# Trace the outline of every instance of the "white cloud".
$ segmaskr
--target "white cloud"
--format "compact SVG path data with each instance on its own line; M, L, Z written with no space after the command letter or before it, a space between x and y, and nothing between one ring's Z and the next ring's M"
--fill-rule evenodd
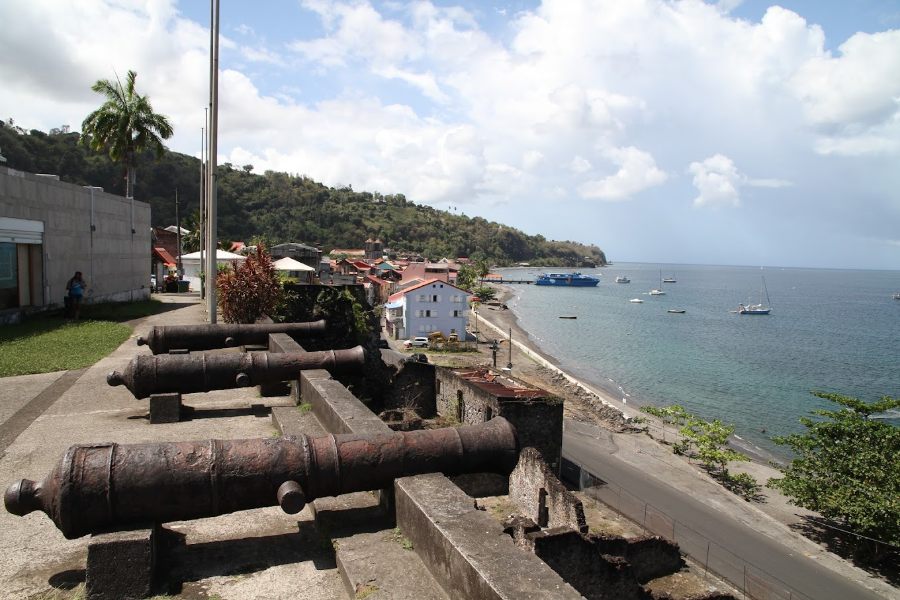
M720 154L717 154L700 162L692 162L688 171L693 174L693 184L699 191L699 195L693 202L695 207L712 206L710 207L729 206L740 206L739 187L741 178L733 161L729 158Z
M803 104L806 119L812 124L827 126L872 126L882 124L897 116L900 105L900 29L876 34L858 33L839 46L841 56L833 57L828 54L812 57L804 63L790 82L790 88Z
M887 239L886 224L900 219L896 200L900 171L894 167L900 147L900 32L860 33L845 41L833 55L825 51L825 30L791 11L773 5L758 23L730 17L739 0L679 0L543 0L532 10L498 15L437 6L426 0L374 4L366 0L303 0L282 8L298 24L289 40L246 7L222 41L218 152L233 163L308 175L327 184L352 183L354 189L404 193L411 201L497 211L490 217L548 237L613 239L601 228L542 219L534 208L549 198L586 211L597 210L595 200L625 200L641 195L641 202L621 202L601 208L633 221L645 203L696 196L695 207L730 206L770 199L791 184L791 202L781 206L809 220L823 214ZM16 59L0 62L0 107L25 128L77 127L99 100L89 87L95 80L137 70L139 88L176 126L171 149L195 154L208 95L208 28L183 16L194 6L172 0L80 0L76 3L34 0L27 3L0 2L0 54ZM624 238L615 255L644 251ZM710 157L690 164L691 177L675 177L693 157ZM757 216L742 212L734 227L744 226ZM859 198L849 219L847 197ZM828 211L807 209L827 202ZM108 35L84 35L84 31L106 31ZM691 211L692 219L714 217Z
M544 162L545 158L543 154L539 151L533 150L529 150L524 153L522 159L522 165L524 170L528 171L536 168Z
M660 185L665 182L668 176L657 168L651 154L633 147L609 149L603 153L611 162L620 168L616 173L601 180L588 181L577 188L582 197L606 200L625 200L643 190L647 188Z
M579 156L575 156L572 160L569 167L572 172L580 174L589 171L593 168L589 161Z

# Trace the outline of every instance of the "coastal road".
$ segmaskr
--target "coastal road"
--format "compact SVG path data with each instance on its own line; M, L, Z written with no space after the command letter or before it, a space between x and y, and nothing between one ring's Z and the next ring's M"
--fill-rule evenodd
M615 444L604 438L604 432L594 427L567 420L563 443L563 456L600 478L616 484L678 522L675 527L675 540L701 564L705 563L707 545L700 535L712 542L709 561L710 568L725 576L740 590L744 584L744 568L739 557L748 563L748 589L761 586L754 573L775 584L767 594L754 593L759 598L790 598L785 585L813 600L879 599L883 597L824 567L816 561L757 532L743 523L700 502L665 483L662 479L647 474L617 458ZM610 485L604 500L610 499L614 505L619 489ZM696 544L684 543L679 539L687 534ZM605 486L600 486L601 498ZM713 556L727 557L723 561Z

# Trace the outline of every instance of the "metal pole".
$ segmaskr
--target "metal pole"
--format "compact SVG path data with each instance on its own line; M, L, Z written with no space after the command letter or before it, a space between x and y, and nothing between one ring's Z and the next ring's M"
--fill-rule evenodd
M210 119L209 175L210 179L208 216L209 242L207 248L206 277L209 282L207 297L208 302L209 324L215 324L217 320L217 309L215 280L217 272L216 254L217 240L217 138L218 116L218 70L219 48L219 0L213 0L211 8L211 42Z
M201 127L201 142L200 165L200 177L199 222L199 230L197 234L199 243L200 258L201 264L203 259L204 239L205 235L204 222L205 196L204 174L205 158L205 142L206 122L207 116L205 107L204 127ZM205 299L204 281L201 279L200 289L201 299Z
M508 359L508 363L507 368L511 370L513 365L512 364L512 345L511 330L511 326L509 329L508 345L509 343Z
M181 235L180 218L178 196L178 191L176 186L175 193L176 230L177 248L178 252L176 269L179 280L183 279L182 258L183 251L181 241Z
M90 223L89 227L90 233L90 256L89 285L93 285L94 280L93 265L94 263L93 258L93 240L96 229L94 203L94 190L97 189L102 190L103 188L95 186L82 186L90 190Z
M711 542L709 540L708 542L707 551L705 567L705 574L708 574L708 567L710 550L710 546Z

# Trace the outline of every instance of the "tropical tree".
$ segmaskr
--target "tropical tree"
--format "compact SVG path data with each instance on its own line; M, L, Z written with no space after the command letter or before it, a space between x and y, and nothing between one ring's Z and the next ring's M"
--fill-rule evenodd
M460 267L457 278L457 286L465 290L471 290L474 286L477 278L477 274L475 270L472 266L464 264Z
M826 419L803 417L799 420L807 429L806 433L774 438L775 443L791 447L798 457L782 470L783 478L769 480L766 486L778 489L791 498L791 503L815 511L863 536L857 539L855 546L857 557L864 560L879 560L893 547L900 547L900 470L897 466L897 458L900 454L900 428L869 416L900 407L900 400L884 396L877 402L868 404L858 399L820 392L811 392L817 397L829 400L844 407L839 410L815 410L810 413Z
M114 162L123 162L126 168L126 197L134 198L136 156L148 148L155 152L157 162L161 161L167 151L163 141L173 136L173 129L166 116L153 112L148 96L138 94L135 89L136 72L128 70L125 86L116 78L115 82L106 79L98 80L90 89L106 97L104 104L85 119L82 124L83 143L88 144L92 150L101 151L108 149L110 157Z
M483 259L480 259L476 261L475 269L476 273L480 279L483 287L485 278L490 274L490 267L487 261Z
M199 251L200 247L200 216L199 209L193 213L186 216L182 224L183 228L188 230L188 233L181 235L181 240L184 253L189 253Z

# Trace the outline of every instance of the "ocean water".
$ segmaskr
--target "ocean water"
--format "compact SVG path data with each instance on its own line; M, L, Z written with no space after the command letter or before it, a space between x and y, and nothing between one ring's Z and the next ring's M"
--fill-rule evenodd
M700 418L735 424L738 445L765 458L789 459L789 450L774 444L770 437L806 431L797 419L816 409L830 409L838 406L810 395L810 391L831 392L871 402L883 396L900 397L900 302L891 295L900 292L900 271L881 271L620 263L582 272L602 278L597 288L572 288L511 284L515 294L507 303L536 344L559 360L562 368L637 405L680 405ZM738 304L758 301L763 276L773 310L769 316L738 315ZM531 279L542 271L535 269L498 270L507 279ZM889 422L900 427L900 411L887 415ZM651 297L647 292L661 285L667 295ZM613 283L617 274L630 277L630 284ZM675 276L677 283L659 283L661 277ZM672 309L685 309L685 314L666 313ZM643 299L642 304L628 302L633 298ZM576 320L558 318L576 315Z

